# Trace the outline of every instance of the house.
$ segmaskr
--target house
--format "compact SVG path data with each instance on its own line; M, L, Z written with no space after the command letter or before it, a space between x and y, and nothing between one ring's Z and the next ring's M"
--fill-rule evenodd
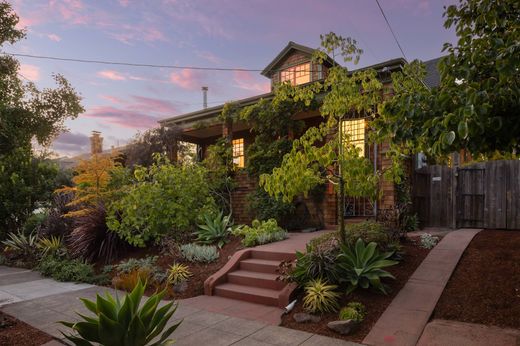
M180 140L197 144L199 155L202 159L207 148L223 135L231 139L235 164L239 167L244 167L246 159L245 155L248 144L252 143L254 138L247 123L241 122L230 124L220 122L216 119L225 105L221 105L169 118L160 121L161 126L181 128ZM271 80L272 87L279 82L290 81L294 86L324 79L334 62L329 56L321 65L311 61L313 49L290 41L285 48L268 64L261 74ZM365 119L347 119L344 128L353 143L361 149L361 153L373 162L374 170L383 170L390 166L390 160L385 157L389 144L374 144L368 142L367 131ZM379 210L391 208L396 203L396 193L394 183L382 181L382 198L373 206L365 199L347 197L345 218L362 218L373 217ZM235 177L238 186L233 193L233 209L236 222L247 223L252 221L247 209L247 195L254 190L257 182L239 170ZM333 187L328 186L324 197L314 209L307 212L322 226L331 226L337 224L337 198ZM399 70L408 62L401 58L386 61L367 67L375 69L384 86L384 97L392 96L391 73ZM303 120L307 127L318 125L323 119L318 111L307 112L294 115L295 119ZM427 61L428 78L424 81L433 87L439 84L439 78L436 66L438 59ZM262 99L268 99L274 97L271 92L235 101L240 106L249 106ZM206 122L204 128L198 125Z

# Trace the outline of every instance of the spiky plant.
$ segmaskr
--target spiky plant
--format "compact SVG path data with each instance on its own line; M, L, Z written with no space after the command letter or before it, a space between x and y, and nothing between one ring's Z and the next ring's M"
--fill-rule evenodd
M106 263L115 259L121 255L124 251L128 249L129 245L114 232L110 231L106 224L106 209L101 203L95 208L90 208L82 217L77 217L74 224L74 228L68 238L68 248L71 256L83 258L89 261L93 261L100 260Z
M168 272L168 279L167 279L170 284L175 285L179 284L188 280L192 275L191 271L190 271L188 266L180 263L174 263L169 267Z
M225 245L228 241L229 235L231 234L233 223L231 220L231 215L226 215L224 216L222 210L217 216L213 217L207 212L204 216L205 224L198 224L199 229L193 234L197 236L197 241L201 243L206 245L215 244L220 248Z
M340 294L334 291L339 287L336 285L331 285L321 279L316 279L308 282L305 287L305 296L303 300L303 308L310 313L324 313L337 311L339 307L338 301Z
M141 305L141 301L146 287L139 281L131 293L126 294L122 302L118 297L114 298L108 292L104 298L98 294L96 301L81 299L85 306L94 316L78 315L84 320L77 322L58 322L73 330L73 334L63 334L67 339L76 345L80 346L98 344L116 346L124 346L128 345L141 346L147 345L160 346L171 345L173 341L168 339L182 321L176 323L164 330L177 308L172 301L161 307L159 305L166 292L164 290L151 296Z
M51 236L49 237L40 238L37 244L38 249L40 249L42 257L49 255L55 255L60 256L65 254L65 251L62 239L61 237Z

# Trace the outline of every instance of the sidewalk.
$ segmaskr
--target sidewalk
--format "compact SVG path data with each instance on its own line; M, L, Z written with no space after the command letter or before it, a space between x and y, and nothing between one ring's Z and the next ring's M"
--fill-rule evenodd
M294 345L353 346L357 344L304 332L271 325L264 321L255 320L255 314L247 315L244 310L227 307L223 313L210 312L216 308L201 303L205 300L193 299L179 302L177 311L169 324L170 325L183 318L182 324L172 335L176 345L180 346L185 345L248 345L255 346ZM79 299L80 297L94 299L97 293L108 291L114 294L118 293L110 288L81 284L63 283L43 278L37 273L23 269L11 268L0 265L0 298L2 306L0 310L14 317L63 341L63 337L59 331L64 328L55 322L60 320L71 321L79 320L75 312L88 313ZM236 317L243 312L249 319Z

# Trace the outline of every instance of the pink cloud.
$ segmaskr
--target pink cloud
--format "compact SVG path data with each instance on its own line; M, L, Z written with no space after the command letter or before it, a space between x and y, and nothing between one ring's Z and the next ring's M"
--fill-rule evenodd
M233 74L233 79L236 84L236 86L242 89L247 90L264 93L269 92L270 88L270 82L266 81L259 81L257 77L256 77L251 73L247 71L235 71Z
M131 45L135 41L139 41L150 42L161 41L166 42L167 40L165 35L159 29L155 27L150 24L144 24L140 25L120 25L109 35L113 38L123 43Z
M200 88L203 84L202 80L204 75L199 71L192 70L188 69L184 69L179 72L172 72L170 75L170 81L174 84L184 89L191 90L195 90Z
M120 73L116 71L112 70L104 70L96 73L97 76L101 78L117 81L127 80L126 79L126 77Z
M61 37L55 34L48 34L47 37L48 38L53 41L56 42L57 42L61 41Z
M129 4L129 0L119 0L119 4L123 7L127 7Z
M144 113L127 109L122 109L110 106L97 106L99 107L94 107L82 116L101 120L105 123L132 129L144 129L153 127L157 125L158 118Z
M98 119L104 123L114 125L125 128L136 129L144 129L156 126L159 119L179 113L180 111L179 107L171 101L135 95L131 96L129 100L125 100L111 95L99 95L103 99L109 101L115 105L103 106L95 106L82 116L86 117Z
M21 64L19 70L21 75L26 78L34 82L39 80L40 78L40 70L38 66L27 64Z

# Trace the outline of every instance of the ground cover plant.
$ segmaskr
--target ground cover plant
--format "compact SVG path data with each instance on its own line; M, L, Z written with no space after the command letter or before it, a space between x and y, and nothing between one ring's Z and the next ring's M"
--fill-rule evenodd
M282 240L287 238L287 231L279 227L275 219L270 219L265 221L261 221L254 219L251 226L244 225L236 228L231 232L236 236L244 237L243 238L242 242L244 246L249 247L273 242Z

